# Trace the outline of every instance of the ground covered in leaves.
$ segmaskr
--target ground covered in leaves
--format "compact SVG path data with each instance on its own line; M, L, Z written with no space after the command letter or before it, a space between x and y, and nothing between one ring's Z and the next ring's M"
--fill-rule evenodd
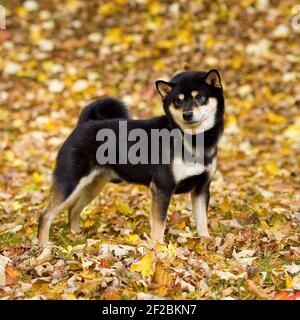
M13 1L0 1L7 9L7 29L0 31L0 158L0 299L138 299L152 298L175 299L297 299L300 289L299 228L300 218L300 144L300 62L299 33L291 26L294 1L245 0L241 1L195 1L179 0L175 2L151 0L79 1ZM181 70L187 61L193 69L218 68L222 74L226 97L226 129L220 145L217 173L211 187L212 193L209 214L210 231L215 240L207 242L197 238L188 196L174 196L169 211L165 245L160 245L150 252L142 243L149 231L150 196L147 188L131 185L108 185L103 192L82 214L84 229L79 236L70 235L66 211L57 219L50 232L54 249L42 251L37 245L37 217L47 198L56 153L74 125L81 109L96 96L114 95L125 100L135 118L145 118L162 113L161 102L154 85L156 79L168 79L176 72Z

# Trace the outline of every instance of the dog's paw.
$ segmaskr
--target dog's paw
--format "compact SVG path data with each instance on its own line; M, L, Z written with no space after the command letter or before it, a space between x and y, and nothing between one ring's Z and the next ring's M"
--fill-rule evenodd
M204 247L208 250L214 250L215 246L214 236L213 238L209 233L206 233L199 236L201 244L203 244Z
M73 223L70 227L72 235L73 234L78 234L80 233L82 228L81 229L81 225L80 223L76 224L78 223L74 224Z
M207 234L202 234L198 236L202 239L204 239L210 240L214 239L208 232Z
M84 235L81 233L73 233L71 232L68 237L71 240L76 242L81 241L85 239Z
M203 238L211 238L211 236L209 232L208 231L208 230L203 231L197 230L197 233L198 237Z
M139 246L142 246L147 248L147 249L151 250L155 249L156 245L158 244L162 244L164 243L153 239L147 235L145 233L145 237L146 239L141 242Z

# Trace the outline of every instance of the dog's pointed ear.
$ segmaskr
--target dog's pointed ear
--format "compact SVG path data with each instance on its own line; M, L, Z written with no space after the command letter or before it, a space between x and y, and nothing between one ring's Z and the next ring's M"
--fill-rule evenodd
M220 73L215 69L211 69L213 70L208 71L205 78L205 82L209 85L219 88L222 88L222 85Z
M157 90L164 100L166 97L173 88L174 85L171 83L166 81L160 80L159 80L155 82Z

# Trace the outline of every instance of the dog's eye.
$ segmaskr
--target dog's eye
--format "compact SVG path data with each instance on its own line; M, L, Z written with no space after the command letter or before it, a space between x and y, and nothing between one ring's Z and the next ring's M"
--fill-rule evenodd
M207 98L203 95L197 95L195 98L196 101L198 105L202 105L206 104L207 100Z
M174 104L177 108L181 107L183 100L182 100L178 98L179 99L174 100Z

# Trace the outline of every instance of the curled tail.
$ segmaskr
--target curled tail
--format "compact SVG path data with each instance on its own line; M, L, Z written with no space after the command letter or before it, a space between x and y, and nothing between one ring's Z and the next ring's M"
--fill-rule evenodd
M117 118L122 118L129 119L129 112L124 103L121 101L113 97L104 97L104 98L97 100L93 102L83 109L79 117L77 124L81 124L84 122L92 120L105 120Z

